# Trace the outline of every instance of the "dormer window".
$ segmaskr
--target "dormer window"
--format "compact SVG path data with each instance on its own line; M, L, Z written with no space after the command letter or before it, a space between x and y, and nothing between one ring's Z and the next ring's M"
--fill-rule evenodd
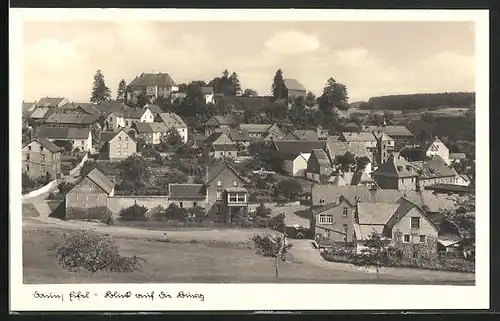
M397 166L397 169L400 173L403 169L403 167L401 166Z
M324 204L325 200L323 197L321 198L320 198L319 202L320 204Z
M40 146L40 151L43 151L44 150L43 146Z

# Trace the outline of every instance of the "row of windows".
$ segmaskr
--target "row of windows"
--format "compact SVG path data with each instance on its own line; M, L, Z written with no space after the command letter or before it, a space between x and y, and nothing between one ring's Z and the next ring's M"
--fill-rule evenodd
M222 183L223 184L221 180L218 180L217 182L217 186L220 187L222 187ZM235 188L236 187L238 186L238 183L235 179L232 184Z
M50 168L50 165L46 165L48 166L42 164L41 166L40 164L40 172L44 172ZM58 167L55 163L53 166L52 164L52 169L55 171L57 171ZM30 172L30 165L26 165L26 171L29 172Z
M128 146L128 142L124 142L123 144L123 148L128 149L129 145ZM122 146L122 144L121 143L117 143L117 148L121 148Z
M418 235L414 237L413 242L414 243L425 243L426 241L426 235ZM406 233L403 237L403 242L406 243L410 243L411 237L411 235L407 234Z
M44 154L40 154L40 160L41 162L45 162L47 159L46 160L46 155ZM28 152L26 155L26 160L29 161L30 161L31 156ZM53 154L52 156L52 160L56 159L56 154Z
M81 200L85 199L83 200L89 200L89 196L84 196L83 198L83 195L80 199L79 195L76 195L75 198L76 200L83 199ZM95 197L95 200L99 200L100 198L99 194L98 196L97 194Z

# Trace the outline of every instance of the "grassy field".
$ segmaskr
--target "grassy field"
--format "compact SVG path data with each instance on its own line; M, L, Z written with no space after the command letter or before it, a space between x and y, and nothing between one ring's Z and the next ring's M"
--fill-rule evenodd
M447 280L414 277L410 274L405 278L387 275L378 282L375 275L355 269L351 271L327 269L305 263L294 263L293 258L289 262L280 264L280 276L277 280L274 275L274 263L272 259L259 256L244 243L230 243L219 241L190 243L181 241L168 243L143 239L119 237L114 238L123 255L139 255L146 260L146 264L139 270L129 273L100 272L96 273L66 271L58 265L56 257L56 246L62 243L64 230L47 227L43 229L33 229L25 228L23 232L23 269L24 283L36 284L47 283L173 283L181 282L188 283L355 283L429 284L470 284L470 282L462 281L451 282Z

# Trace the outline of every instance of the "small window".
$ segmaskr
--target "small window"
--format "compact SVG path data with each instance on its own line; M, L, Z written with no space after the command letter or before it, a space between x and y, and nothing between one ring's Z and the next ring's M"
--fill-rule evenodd
M409 243L410 241L410 236L411 235L408 234L404 235L404 237L403 242L405 243Z
M41 171L44 172L45 172L45 165L41 165Z
M420 243L425 243L426 241L426 236L424 235L420 235Z
M420 218L418 217L411 217L411 229L419 229L420 227Z
M121 141L121 137L118 137L118 140Z
M86 209L88 206L87 204L84 205Z
M418 257L418 252L416 251L414 251L412 256L413 256L414 259L417 259Z
M183 202L179 202L179 207L182 208L183 208Z
M220 187L222 186L222 181L219 180L217 183L217 186Z
M345 207L343 209L343 216L347 216L348 214L348 209L349 208Z
M320 198L319 202L320 204L324 204L325 200L323 197L321 198Z
M120 155L121 155L121 150L117 150L117 154Z
M79 196L77 194L76 197L77 201L79 198Z
M223 156L224 155L223 152L220 152L220 155Z
M345 234L348 234L348 225L347 224L343 224L343 230Z
M44 151L44 147L42 146L40 146L40 151Z
M193 206L194 208L197 207L197 202L193 202Z
M128 141L128 136L126 136L125 139L125 141Z
M29 161L30 159L30 154L26 154L26 160Z
M31 151L31 146L28 146L28 150Z
M236 187L238 186L238 184L236 180L233 181L233 186Z

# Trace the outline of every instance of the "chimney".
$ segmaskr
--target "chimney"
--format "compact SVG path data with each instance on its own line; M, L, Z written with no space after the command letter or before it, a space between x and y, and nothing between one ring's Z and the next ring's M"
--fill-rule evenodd
M335 199L335 204L337 204L337 206L340 202L340 195L337 195Z

